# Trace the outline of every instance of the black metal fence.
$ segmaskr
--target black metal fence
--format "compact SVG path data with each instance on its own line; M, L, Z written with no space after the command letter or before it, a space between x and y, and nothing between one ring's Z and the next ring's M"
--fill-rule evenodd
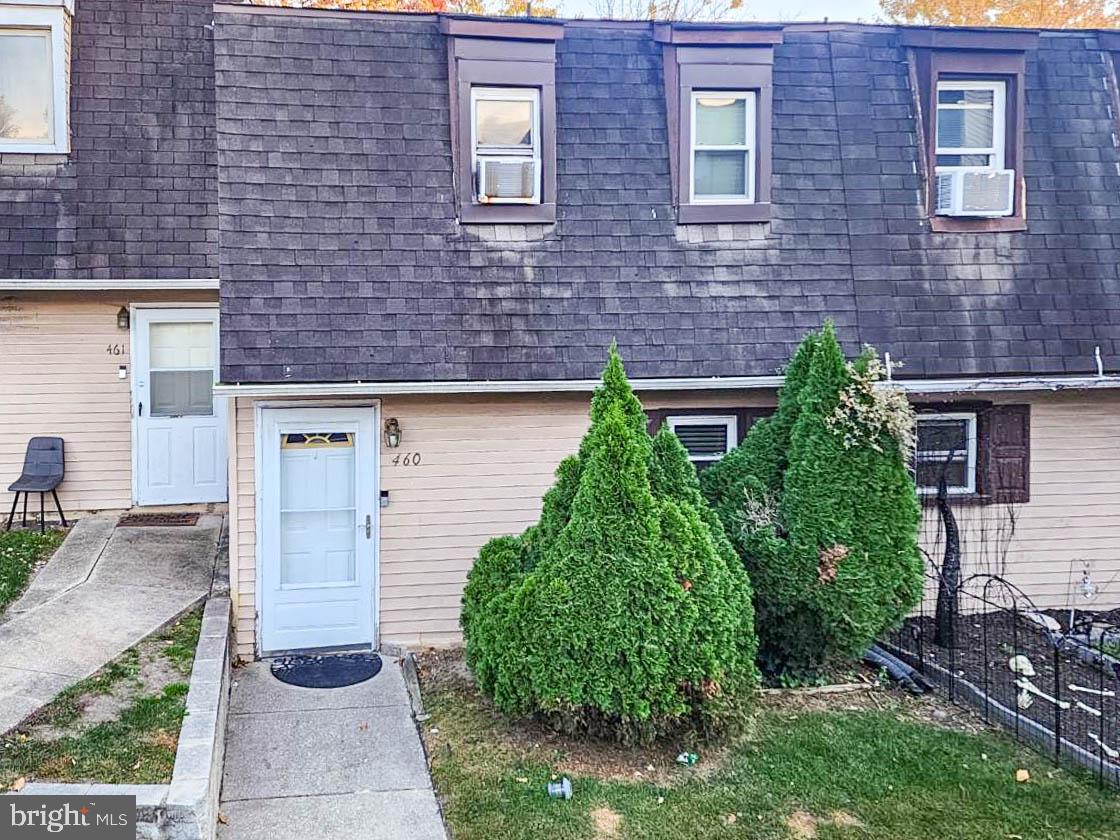
M924 598L918 613L881 641L884 648L915 667L954 703L975 709L987 722L1000 725L1019 739L1049 753L1055 762L1069 760L1093 770L1101 784L1120 787L1120 610L1107 613L1073 609L1040 609L1019 588L996 574L976 574L961 580L940 618L936 613L936 595L942 583L938 570L931 568L928 581L933 597Z

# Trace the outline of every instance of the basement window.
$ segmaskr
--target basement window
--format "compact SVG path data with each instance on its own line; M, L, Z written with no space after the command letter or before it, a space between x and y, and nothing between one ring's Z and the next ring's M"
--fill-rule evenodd
M688 453L689 458L699 469L703 469L719 460L734 448L738 441L736 416L691 415L667 416L665 422L678 438Z

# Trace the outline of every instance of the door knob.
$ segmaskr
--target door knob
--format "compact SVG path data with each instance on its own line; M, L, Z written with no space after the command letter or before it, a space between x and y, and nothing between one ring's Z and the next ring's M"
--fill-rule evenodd
M372 534L372 519L370 515L366 515L365 520L365 535L367 539L370 539Z

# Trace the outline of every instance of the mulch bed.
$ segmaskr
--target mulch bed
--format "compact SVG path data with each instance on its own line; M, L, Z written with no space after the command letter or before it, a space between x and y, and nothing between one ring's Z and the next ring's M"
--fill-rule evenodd
M954 649L934 645L934 618L925 616L908 619L900 630L888 639L917 664L919 654L926 663L936 664L988 694L991 699L1054 732L1060 728L1062 738L1097 756L1101 749L1088 733L1094 733L1112 748L1120 748L1120 679L1111 669L1082 660L1068 645L1055 647L1046 631L1023 615L1005 611L965 614L958 619ZM1024 710L1016 702L1021 688L1014 683L1021 677L1010 670L1009 661L1015 655L1027 656L1036 673L1029 678L1037 688L1049 695L1073 704L1072 708L1060 711L1055 704L1040 696L1032 696L1032 703ZM1071 691L1070 684L1093 689L1116 692L1114 697ZM1055 611L1050 614L1065 626L1069 620L1068 612ZM931 674L943 689L949 690L949 680L943 675ZM1076 706L1078 701L1103 713L1097 716ZM1107 621L1112 615L1100 614L1095 618ZM967 689L958 686L956 690L963 696Z
M150 513L130 514L122 515L118 521L118 527L145 527L193 526L197 524L200 514L195 512L170 512L168 513Z

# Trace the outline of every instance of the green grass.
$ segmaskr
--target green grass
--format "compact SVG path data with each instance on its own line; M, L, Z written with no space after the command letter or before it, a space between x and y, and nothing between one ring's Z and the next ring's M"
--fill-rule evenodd
M203 615L200 607L128 651L90 677L64 690L16 731L0 739L0 786L8 787L16 778L137 784L168 782L174 765L178 734L185 711L189 675ZM131 687L140 688L115 718L83 730L74 727L81 717L84 704L93 698ZM168 662L174 672L185 677L153 688L145 686L141 678L141 647ZM75 732L53 740L42 735L42 726L65 731L69 726Z
M65 534L63 531L54 530L41 534L37 531L0 532L0 613L25 590L35 564L48 556L59 546Z
M507 740L507 728L471 694L451 689L424 696L439 736L429 740L435 781L455 840L580 840L612 836L649 840L706 840L710 838L799 838L786 821L799 810L816 816L815 835L820 840L871 838L882 840L1114 840L1120 837L1120 797L1099 789L1087 775L1067 769L1056 771L1044 758L990 732L976 735L933 727L896 712L792 711L770 708L760 710L752 737L731 751L726 763L706 780L682 768L664 785L574 777L574 798L568 802L548 799L544 788L554 768L539 760L549 753ZM617 833L597 833L591 811L606 806L622 817ZM838 811L860 822L844 827L831 820ZM1030 770L1031 781L1018 784L1013 776L1018 768Z

